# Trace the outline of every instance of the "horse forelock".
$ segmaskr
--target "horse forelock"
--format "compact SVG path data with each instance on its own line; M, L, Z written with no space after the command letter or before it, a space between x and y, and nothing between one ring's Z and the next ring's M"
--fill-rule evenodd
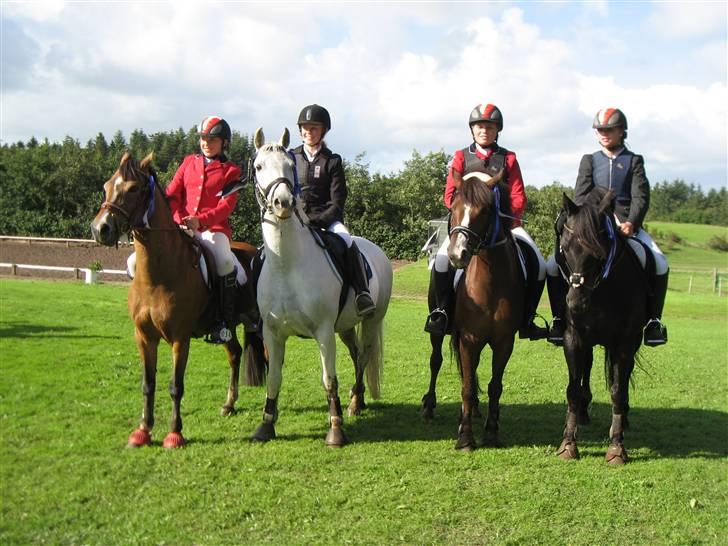
M117 172L122 176L123 180L130 180L143 181L147 179L150 174L156 178L156 174L151 166L147 167L147 172L141 167L140 162L130 156L126 160L122 162Z
M599 235L603 228L603 216L594 205L583 205L576 214L569 217L573 222L570 226L583 248L590 254L600 259L606 258L608 250L600 238Z
M494 207L495 199L495 191L487 182L477 177L470 177L462 180L459 191L464 204L471 205L482 210L489 209ZM497 185L500 195L500 211L506 215L511 215L510 193L508 185L500 181ZM504 225L508 228L511 226L508 220Z

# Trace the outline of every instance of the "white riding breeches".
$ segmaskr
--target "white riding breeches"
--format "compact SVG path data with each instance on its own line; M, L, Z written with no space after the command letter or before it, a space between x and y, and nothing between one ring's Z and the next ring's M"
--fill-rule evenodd
M331 232L336 234L343 239L346 244L347 248L351 248L353 240L348 230L344 224L340 221L336 221L327 228L327 231Z
M232 254L228 237L225 233L219 232L204 231L199 234L202 243L213 254L215 261L218 276L224 276L233 273L235 261Z

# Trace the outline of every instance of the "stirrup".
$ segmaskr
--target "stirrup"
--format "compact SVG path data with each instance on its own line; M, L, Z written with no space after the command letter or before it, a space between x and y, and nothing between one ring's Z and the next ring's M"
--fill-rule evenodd
M651 347L666 344L668 340L667 329L658 318L654 319L650 319L646 325L644 331L644 336L643 341L644 345Z
M523 339L536 340L544 339L548 337L549 332L548 328L544 328L537 326L532 320L529 324L524 327L519 329L519 339Z
M436 308L428 315L424 329L425 332L444 336L446 332L448 321L447 313L442 308Z
M367 291L363 291L357 295L356 294L355 300L357 307L357 314L360 316L366 316L372 314L376 310L376 306L373 301L369 292Z
M554 317L547 337L547 341L557 346L563 346L564 338L564 331L565 329L563 319L558 317Z

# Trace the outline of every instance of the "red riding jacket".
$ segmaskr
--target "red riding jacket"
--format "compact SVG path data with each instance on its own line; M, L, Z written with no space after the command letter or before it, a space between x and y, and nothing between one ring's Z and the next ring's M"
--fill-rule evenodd
M513 220L513 228L521 225L520 219L525 211L527 201L524 184L520 168L515 153L511 151L507 151L505 158L507 180L510 190L510 196L512 213L518 220ZM455 152L451 162L448 174L444 196L444 202L447 209L451 208L453 196L457 187L451 171L455 170L462 175L468 174L464 172L465 161L463 149ZM488 159L495 149L487 149L485 156L473 143L468 150L482 160Z
M232 231L228 219L237 204L237 193L221 198L216 195L225 185L240 178L241 170L230 160L212 160L205 166L203 154L194 154L186 157L176 172L171 182L165 190L175 221L180 224L185 216L195 216L199 218L201 231L223 232L232 239Z

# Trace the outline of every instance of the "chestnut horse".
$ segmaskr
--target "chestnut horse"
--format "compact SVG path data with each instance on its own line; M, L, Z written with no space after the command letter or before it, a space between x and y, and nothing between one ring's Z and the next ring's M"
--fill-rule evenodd
M154 425L154 406L158 344L162 338L172 346L173 366L169 390L173 403L170 431L163 443L164 447L181 447L184 443L180 405L184 390L184 375L188 357L191 337L201 336L208 332L214 318L214 296L206 285L199 267L199 246L179 228L175 221L151 164L152 153L139 162L125 152L117 170L104 185L105 200L91 225L93 236L99 244L114 246L123 233L133 233L136 256L136 273L129 289L128 308L135 325L135 338L143 364L142 390L144 401L140 427L129 436L128 447L151 445L151 431ZM233 328L233 337L225 346L231 369L227 398L223 406L222 415L235 412L242 350ZM265 362L262 341L256 336L246 334L246 363L245 384L263 384ZM233 249L250 280L250 259L257 250L251 245L237 243ZM248 296L242 288L238 299L247 311L255 302L251 292Z
M557 452L561 459L578 459L579 455L576 441L577 425L589 423L588 409L592 396L589 383L595 345L602 345L605 350L605 374L612 401L612 416L606 462L613 465L621 465L629 460L623 444L623 432L627 425L629 381L642 340L642 330L648 319L647 308L648 289L646 276L626 240L617 230L614 217L614 193L598 185L583 205L577 206L565 194L562 200L566 218L560 240L560 251L557 255L557 262L568 285L564 350L569 372L567 395L568 407L563 440Z
M471 173L462 178L454 170L459 186L451 205L451 224L448 254L453 268L464 268L464 275L456 290L451 342L462 381L462 405L456 448L468 452L476 447L473 432L473 419L481 417L479 411L477 369L482 351L488 344L492 350L491 377L488 388L488 412L484 427L483 445L498 446L499 414L503 375L514 346L515 336L523 314L524 290L516 243L510 232L510 204L508 187L502 182L503 170L493 177L483 173ZM431 336L432 347L430 392L425 395L425 404L429 396L434 407L435 394L434 387L442 358L441 353L442 337Z

